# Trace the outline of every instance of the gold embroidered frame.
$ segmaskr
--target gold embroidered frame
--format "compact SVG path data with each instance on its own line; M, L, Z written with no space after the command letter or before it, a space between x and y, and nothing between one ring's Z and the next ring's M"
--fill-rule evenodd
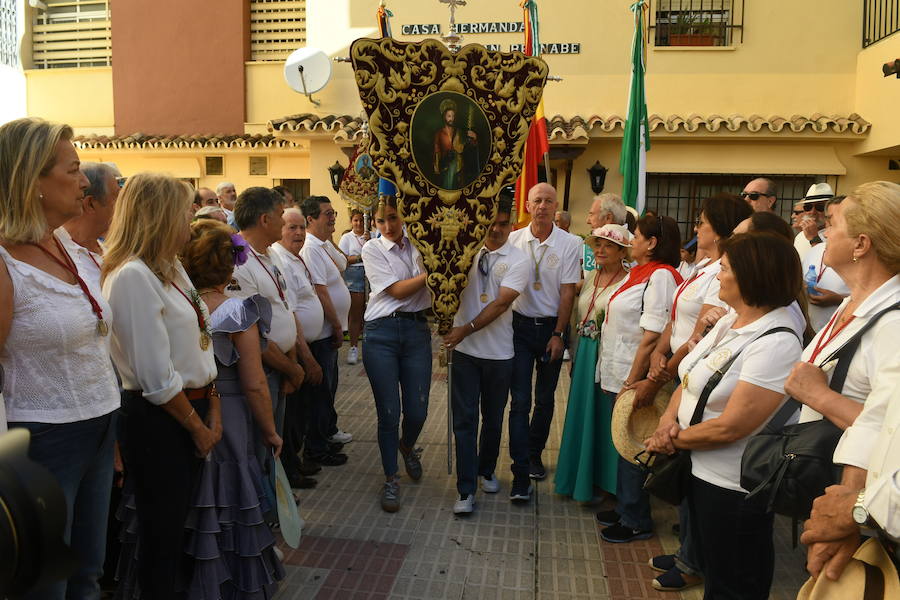
M346 169L340 184L339 193L351 208L358 208L365 211L373 210L377 197L379 179L374 167L373 161L368 151L368 144L365 140L355 150L350 160L350 166Z
M437 40L409 43L386 38L355 40L350 53L364 110L368 116L370 141L369 150L379 175L396 184L398 211L406 223L409 236L422 254L440 334L448 332L459 306L459 296L467 284L468 271L496 215L496 199L502 188L514 182L520 173L529 128L542 94L549 68L541 59L514 53L493 52L478 44L466 45L455 54ZM439 149L434 117L415 118L418 107L427 103L438 107L439 119L445 126L451 103L460 115ZM434 162L428 160L426 145L429 135L434 136ZM451 172L438 173L438 165L456 162ZM456 150L457 154L442 152L448 147Z

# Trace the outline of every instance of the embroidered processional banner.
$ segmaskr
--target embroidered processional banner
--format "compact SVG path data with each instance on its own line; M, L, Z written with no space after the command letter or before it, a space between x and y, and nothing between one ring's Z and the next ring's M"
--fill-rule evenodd
M351 208L358 208L367 212L373 209L378 196L378 186L379 178L375 170L373 160L368 151L368 137L355 150L350 160L350 166L345 171L340 184L339 191L340 195Z
M423 256L440 333L448 331L459 306L459 296L467 284L467 273L496 215L496 198L503 187L515 182L521 171L525 142L549 72L543 60L519 53L501 53L472 43L454 52L435 39L411 44L386 38L356 40L351 47L351 57L362 102L368 118L370 140L368 150L378 175L396 184L398 211L406 224L408 234Z

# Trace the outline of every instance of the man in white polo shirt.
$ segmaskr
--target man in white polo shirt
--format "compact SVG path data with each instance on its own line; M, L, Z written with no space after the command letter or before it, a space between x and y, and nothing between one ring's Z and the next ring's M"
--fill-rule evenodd
M286 285L282 272L282 267L276 256L269 250L269 246L281 238L283 202L279 196L267 188L251 187L242 192L234 206L234 216L241 230L241 236L249 243L248 258L244 264L235 268L232 281L226 288L226 295L239 298L261 295L268 300L272 308L271 328L267 337L269 341L262 355L263 365L269 388L275 419L276 429L279 435L283 435L285 408L285 394L297 389L303 382L304 372L296 360L297 327L294 315L289 306ZM265 469L268 457L268 449L259 435L255 435L255 449L261 466Z
M284 432L282 436L284 443L282 462L292 488L308 488L314 486L317 481L303 476L316 472L320 467L300 464L298 454L303 446L312 402L311 390L321 383L323 375L322 369L314 358L308 345L317 338L324 322L322 306L309 279L308 269L298 254L306 239L306 225L300 209L289 207L283 213L282 239L270 246L270 252L277 256L283 268L283 273L287 286L290 307L295 317L298 331L297 342L297 356L306 373L306 377L300 388L287 396Z
M455 514L464 514L474 512L474 497L478 476L482 476L482 489L489 493L499 492L499 483L494 473L499 451L503 419L512 373L514 350L511 305L530 283L531 271L527 255L507 242L511 231L512 199L500 198L497 216L479 253L468 273L468 284L460 297L460 308L455 317L453 329L444 337L445 345L453 350L452 418L456 446L458 499L453 508ZM482 421L479 435L479 406Z
M338 350L343 342L343 332L347 326L350 303L350 294L339 268L326 245L330 245L335 226L336 212L326 196L311 196L302 202L301 209L307 223L307 236L300 254L310 272L310 279L323 308L324 324L316 340L309 345L313 355L323 370L323 382L317 387L311 413L305 452L308 458L327 467L346 463L346 454L328 452L328 442L346 443L352 440L352 435L337 428L337 414L334 408L334 403L338 379Z
M508 242L522 250L528 258L532 275L532 282L513 304L514 355L509 422L509 439L513 476L513 485L510 496L513 501L528 502L532 489L529 478L542 479L547 476L541 457L548 436L554 410L554 397L559 375L564 347L562 335L571 315L576 286L580 279L582 240L577 236L564 232L552 223L558 204L555 188L546 183L539 183L528 192L527 207L532 217L531 226L511 233ZM532 395L532 374L536 371L534 399L535 407L529 423Z

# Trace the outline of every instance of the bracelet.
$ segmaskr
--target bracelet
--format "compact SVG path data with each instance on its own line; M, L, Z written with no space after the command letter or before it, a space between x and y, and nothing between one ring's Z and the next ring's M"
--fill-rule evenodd
M470 321L469 324L472 329L473 332L477 330L474 324L474 320L472 321Z
M183 420L182 422L182 426L185 426L190 418L194 415L196 411L194 407L192 407L190 412L188 414Z

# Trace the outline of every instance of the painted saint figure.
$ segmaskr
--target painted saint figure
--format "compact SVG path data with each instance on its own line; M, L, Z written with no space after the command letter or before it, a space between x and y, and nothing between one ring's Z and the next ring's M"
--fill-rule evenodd
M457 106L455 100L446 99L440 103L439 109L442 116L443 126L435 132L433 140L434 151L433 170L435 177L435 183L444 189L455 190L463 187L472 180L472 176L479 171L477 135L470 126L467 130L456 126Z

